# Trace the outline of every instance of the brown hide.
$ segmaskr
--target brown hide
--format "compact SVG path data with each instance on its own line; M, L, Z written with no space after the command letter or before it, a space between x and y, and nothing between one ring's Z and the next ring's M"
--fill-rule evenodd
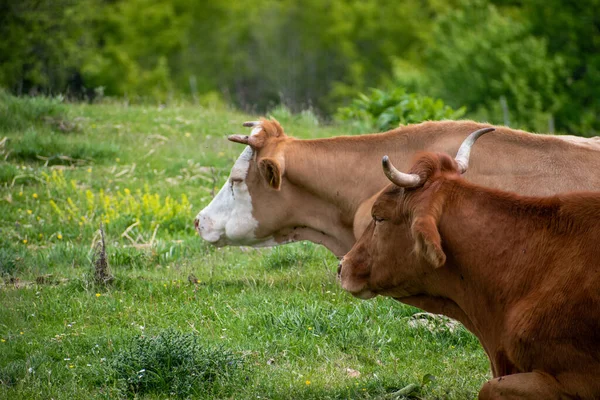
M370 209L375 197L388 183L378 166L382 156L387 153L399 169L407 170L416 151L440 151L454 153L462 141L471 131L490 125L467 121L438 121L406 126L385 133L311 140L298 140L285 134L277 121L261 120L265 127L254 140L237 134L232 140L250 144L255 152L246 180L252 201L252 213L258 224L254 236L259 240L272 240L279 243L301 240L308 240L325 245L338 256L346 254L370 222ZM481 138L466 176L470 181L487 186L529 195L546 195L567 191L600 188L600 146L591 141L532 134L497 126L497 133Z
M480 399L558 399L563 398L600 399L600 212L600 194L582 192L545 197L528 197L481 187L461 178L456 169L456 163L448 155L427 153L420 156L410 172L427 177L424 186L407 190L390 184L376 200L372 209L372 220L362 236L341 262L339 271L342 286L358 297L367 298L382 294L435 313L443 313L460 321L479 338L490 360L494 378L485 384L480 393ZM475 147L474 158L479 154L479 145L496 133L482 138ZM438 249L446 261L440 266L435 255Z

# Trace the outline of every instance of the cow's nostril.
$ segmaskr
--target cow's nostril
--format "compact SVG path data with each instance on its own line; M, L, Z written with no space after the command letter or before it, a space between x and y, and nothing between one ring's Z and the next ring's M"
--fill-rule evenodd
M199 219L197 218L195 218L194 223L195 229L198 229L199 225Z

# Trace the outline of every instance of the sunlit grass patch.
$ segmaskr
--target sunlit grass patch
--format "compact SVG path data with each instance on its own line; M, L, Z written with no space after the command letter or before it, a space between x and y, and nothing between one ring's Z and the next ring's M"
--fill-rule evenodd
M276 247L263 258L263 265L268 269L282 269L289 268L293 266L301 267L308 262L315 261L319 261L323 255L318 252L315 247L300 243L286 246L280 246Z
M192 220L220 188L243 147L226 140L227 134L244 132L241 122L258 118L227 111L180 107L65 104L67 117L78 121L82 131L64 132L41 119L0 135L0 160L0 192L0 381L0 398L18 399L161 398L224 398L365 399L382 398L411 384L419 385L418 397L455 399L474 398L488 371L487 361L475 338L464 330L451 332L442 325L410 325L417 310L383 298L360 302L340 289L335 274L337 259L323 247L308 243L297 243L269 249L216 248L197 237ZM297 117L283 109L275 110L288 134L308 138L347 133L344 127L315 124L310 113ZM108 286L94 283L93 250L101 223L105 229L107 261L115 278ZM167 354L174 360L185 345L159 345L157 338L167 343L187 343L204 363L183 362L178 369L167 369L158 354ZM30 130L32 142L39 135L54 135L26 159L12 157L9 153ZM72 150L81 144L83 162L61 158L51 161L37 158L60 146ZM138 376L141 360L152 360L157 375ZM242 365L228 370L227 358L244 361ZM433 374L437 380L423 386L424 375ZM350 376L347 368L360 372L360 376ZM116 372L116 362L129 368ZM87 151L98 146L100 153ZM199 381L188 380L195 373Z
M30 128L20 136L10 138L6 146L9 158L16 161L25 162L35 162L42 165L81 165L108 160L113 160L119 152L118 146L113 143L106 141L91 143L88 136L68 136L52 131L36 128Z
M66 123L69 118L69 107L63 103L62 97L46 97L42 96L30 97L14 97L4 90L0 88L0 132L7 132L15 130L25 130L33 126L45 126L59 128L61 122Z

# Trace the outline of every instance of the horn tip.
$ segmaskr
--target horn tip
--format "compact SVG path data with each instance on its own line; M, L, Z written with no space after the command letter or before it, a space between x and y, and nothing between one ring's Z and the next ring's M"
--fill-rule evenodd
M230 135L226 138L230 141L242 143L243 142L247 142L249 138L247 135L233 134L234 135Z
M382 159L382 163L385 165L389 163L389 159L388 155L384 155Z

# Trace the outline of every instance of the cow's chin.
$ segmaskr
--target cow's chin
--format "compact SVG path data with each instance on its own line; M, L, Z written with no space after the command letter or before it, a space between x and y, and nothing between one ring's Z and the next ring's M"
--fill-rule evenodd
M216 247L234 246L241 247L247 247L260 248L271 247L286 243L288 242L279 242L272 238L274 237L269 237L260 239L252 238L230 238L225 236L221 236L216 240L209 240L204 237L202 238L212 245Z
M373 298L377 296L378 294L373 292L369 290L361 290L363 291L352 293L351 294L355 297L364 300L372 299Z
M378 294L365 287L365 285L361 284L353 284L351 281L345 280L342 277L341 282L342 288L348 292L353 296L357 298L365 300L370 299L377 296Z

